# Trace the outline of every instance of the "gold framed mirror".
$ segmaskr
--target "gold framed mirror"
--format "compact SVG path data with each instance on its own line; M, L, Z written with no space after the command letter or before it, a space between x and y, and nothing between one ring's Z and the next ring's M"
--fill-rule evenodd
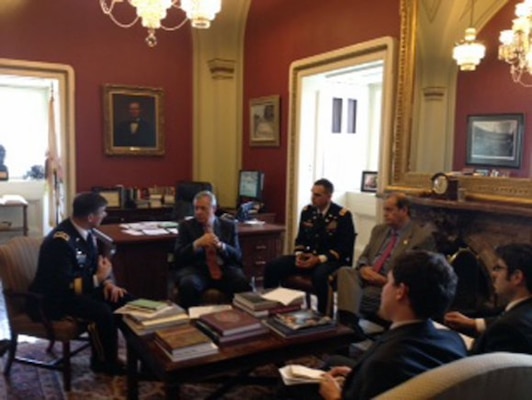
M418 24L419 0L401 0L400 8L401 22L398 68L398 76L392 147L392 155L390 177L390 182L385 191L402 191L412 195L422 196L430 193L431 173L422 173L411 170L412 161L411 157L412 123L414 116L414 108L413 110L416 72L416 59ZM532 180L525 178L512 178L473 176L459 176L460 187L465 188L467 200L503 203L518 206L527 206L532 205Z

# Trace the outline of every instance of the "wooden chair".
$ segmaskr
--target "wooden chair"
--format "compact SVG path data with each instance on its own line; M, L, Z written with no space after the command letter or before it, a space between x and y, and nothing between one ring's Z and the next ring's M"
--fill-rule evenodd
M36 273L39 249L42 239L30 237L16 237L0 246L0 272L7 311L8 322L11 334L11 344L9 350L7 362L4 369L4 375L8 377L13 361L54 370L60 370L63 374L63 383L65 391L69 391L71 387L71 368L70 357L76 354L89 346L87 339L79 336L86 331L86 324L68 317L58 321L52 321L46 318L42 309L42 296L27 291ZM24 335L49 340L48 353L53 354L53 344L57 341L62 342L62 356L49 362L33 359L24 358L16 356L18 335ZM32 320L26 311L28 300L36 301L42 321L37 322ZM77 339L83 340L83 344L71 352L70 342Z

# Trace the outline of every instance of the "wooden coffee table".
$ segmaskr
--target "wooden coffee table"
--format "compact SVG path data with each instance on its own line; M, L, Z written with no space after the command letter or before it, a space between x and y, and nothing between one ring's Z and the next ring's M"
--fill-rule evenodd
M152 373L155 378L163 382L166 399L174 400L179 398L179 388L181 384L186 383L204 381L231 372L237 372L248 371L256 367L271 363L281 363L290 359L313 354L332 351L348 346L355 338L353 331L345 326L339 325L335 331L300 338L285 340L271 333L258 339L236 344L221 346L218 354L195 359L177 362L172 362L158 347L154 342L153 335L137 336L124 324L120 325L126 341L127 347L127 388L129 400L138 399L139 361Z

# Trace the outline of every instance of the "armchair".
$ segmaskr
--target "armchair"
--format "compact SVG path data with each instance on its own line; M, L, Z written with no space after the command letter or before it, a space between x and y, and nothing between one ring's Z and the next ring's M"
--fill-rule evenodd
M377 396L374 400L444 400L467 399L500 400L498 399L527 400L532 392L532 381L530 377L532 373L532 355L497 352L467 357L425 372Z
M11 334L11 343L9 348L8 359L4 369L4 375L9 376L11 365L15 361L40 367L63 371L63 383L65 391L69 391L71 387L71 370L70 357L76 354L90 345L86 339L78 337L87 330L85 324L71 318L67 318L57 321L50 321L44 314L39 304L43 300L40 295L27 291L36 273L39 250L42 239L29 237L16 237L0 246L0 272L7 311L8 322ZM18 335L26 335L50 341L47 352L53 355L53 347L56 340L62 343L62 356L49 362L26 358L16 357ZM33 321L26 311L28 300L36 301L39 306L40 321ZM84 340L84 343L72 352L70 342L77 339Z

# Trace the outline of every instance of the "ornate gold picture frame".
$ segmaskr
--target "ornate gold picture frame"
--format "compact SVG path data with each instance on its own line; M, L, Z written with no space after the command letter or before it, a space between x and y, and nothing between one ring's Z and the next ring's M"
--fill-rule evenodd
M112 85L104 85L104 116L105 128L104 132L105 154L109 155L132 156L159 156L164 154L165 150L164 121L163 105L164 95L163 90L158 88Z

